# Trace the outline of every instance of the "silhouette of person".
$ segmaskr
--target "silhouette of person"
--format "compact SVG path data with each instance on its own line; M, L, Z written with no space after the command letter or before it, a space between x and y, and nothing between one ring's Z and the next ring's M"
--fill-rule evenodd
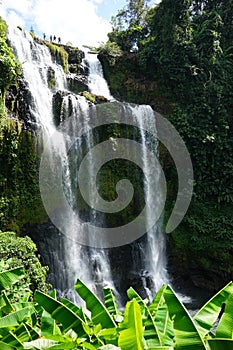
M50 40L52 43L52 35L50 35Z
M61 41L61 38L59 36L58 38L58 42L60 45Z
M56 40L56 36L54 34L53 39L55 42Z
M46 40L46 35L47 34L43 33L43 39Z

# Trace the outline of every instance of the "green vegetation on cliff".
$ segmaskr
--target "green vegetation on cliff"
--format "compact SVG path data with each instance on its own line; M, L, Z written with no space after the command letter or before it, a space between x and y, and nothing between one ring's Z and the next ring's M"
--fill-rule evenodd
M0 110L1 114L3 111L3 107L5 95L7 89L10 85L15 83L17 78L21 73L21 67L19 63L15 58L10 47L8 45L6 41L7 26L4 20L0 17L0 73L1 71L0 78Z
M232 15L233 7L232 1L220 1L162 0L160 4L148 9L145 1L127 1L127 6L115 17L107 46L117 45L123 53L112 62L110 52L100 50L100 58L113 95L123 100L136 103L147 103L170 120L183 138L190 153L194 169L195 186L191 206L183 222L168 238L170 250L171 265L181 266L180 273L184 276L201 274L210 280L209 287L216 289L233 277L233 269L229 260L232 253L233 245L231 237L233 226L232 216L233 202L232 162L233 156L233 42L231 34L233 27ZM173 162L163 149L161 157L169 188L166 214L167 218L177 195L175 182L177 177ZM219 269L219 281L215 281L214 273ZM197 280L192 278L198 284Z
M1 70L0 83L0 183L0 228L3 230L12 230L19 233L24 224L32 222L39 222L46 217L43 207L39 191L38 176L39 159L36 150L36 140L31 131L22 129L20 122L16 119L12 119L8 118L5 103L5 95L8 88L13 85L17 85L17 80L21 75L21 66L14 56L10 47L8 46L6 37L7 29L6 23L0 18L0 66Z

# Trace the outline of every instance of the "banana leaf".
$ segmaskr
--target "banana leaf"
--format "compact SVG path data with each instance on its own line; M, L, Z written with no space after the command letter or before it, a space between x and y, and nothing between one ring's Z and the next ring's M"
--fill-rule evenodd
M227 339L211 339L207 342L209 347L206 349L211 350L232 350L233 348L233 340Z
M0 291L1 291L9 287L13 284L17 282L24 277L24 271L23 267L18 267L0 273Z
M41 318L41 335L44 337L51 335L60 335L61 333L61 332L54 318L45 310L43 310Z
M143 310L147 304L147 300L143 300L139 294L134 290L135 289L131 287L127 290L127 294L130 300L131 300L135 299L141 307L142 311L143 311Z
M0 304L1 312L2 310L4 314L8 314L13 311L14 311L14 309L9 299L6 294L5 290L2 291L2 292Z
M168 309L165 303L163 295L166 286L163 286L158 292L152 302L149 306L146 305L146 301L141 298L138 294L133 288L129 288L127 292L129 299L135 298L141 307L142 314L145 313L145 319L143 316L144 333L144 337L146 341L148 348L151 348L159 346L172 346L173 344L174 333L173 330L172 322L169 317Z
M142 319L141 311L140 306L134 298L133 300L127 303L124 314L124 320L120 326L122 328L126 328L121 331L119 336L118 343L119 347L123 350L133 350L131 349L143 350L144 348L143 330Z
M36 291L35 294L35 298L36 302L46 310L51 316L53 318L58 322L62 324L64 332L66 332L70 329L73 329L79 336L84 335L83 327L82 326L82 322L86 321L82 319L76 314L66 306L60 302L40 291Z
M17 311L11 313L1 318L0 319L0 328L4 328L13 327L20 325L23 321L25 321L31 317L34 312L34 309L30 306Z
M12 346L13 346L18 350L22 350L23 348L23 343L14 333L10 331L7 336L6 336L1 340L4 342L11 345ZM29 339L27 338L26 340L28 341Z
M58 344L57 342L49 339L48 339L41 338L30 342L25 342L24 345L24 349L33 349L45 350L49 349L53 346Z
M221 310L223 303L225 303L230 295L233 294L233 283L231 282L228 284L208 301L195 315L193 319L199 331L202 336L203 337L209 333L212 330L214 322L216 321Z
M17 347L17 348L21 346L23 342L33 340L34 336L35 338L39 337L39 333L38 335L33 329L33 331L32 333L30 329L28 329L28 325L27 325L23 323L15 330L8 333L2 340L3 341L7 343Z
M75 285L75 289L82 299L85 301L87 309L91 312L92 318L92 322L95 324L101 324L103 328L111 328L116 327L115 321L105 306L95 294L79 279L78 279Z
M150 347L146 350L174 350L174 348L169 346L157 346L153 347Z
M216 337L219 338L224 338L233 339L233 294L229 296L226 302L226 303L222 317L221 317L216 330Z
M3 350L16 350L18 349L8 344L1 341L0 342L0 349Z
M106 307L109 312L114 318L117 322L121 322L123 319L122 313L120 311L116 302L116 299L114 294L111 288L105 288L103 289L104 297L104 302Z
M114 345L110 344L106 345L105 345L98 348L98 350L122 350L120 348Z
M80 307L79 307L73 303L69 300L65 298L61 298L61 300L60 301L71 310L87 323L89 321L90 321L89 317L84 313L82 308Z
M168 307L165 302L164 295L164 291L166 290L166 286L164 285L158 292L155 297L151 304L150 304L148 308L152 319L153 319L154 323L156 326L156 331L158 335L160 341L160 345L172 347L173 345L174 332L173 328L173 324L170 318L169 314ZM156 346L153 342L153 337L149 339L148 338L147 344L151 346ZM149 324L145 324L146 328L148 327L149 329Z
M170 286L167 286L164 292L164 296L168 309L170 317L173 322L174 334L174 341L175 343L174 348L178 350L178 349L193 350L207 350L203 340L200 335L197 328L188 312L184 306L179 300L175 293Z

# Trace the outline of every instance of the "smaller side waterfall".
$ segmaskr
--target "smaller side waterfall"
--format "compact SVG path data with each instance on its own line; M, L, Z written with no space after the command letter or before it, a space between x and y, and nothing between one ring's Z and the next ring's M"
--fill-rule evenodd
M101 95L108 99L109 100L113 100L115 99L111 96L109 88L107 83L103 76L103 72L101 64L97 57L97 54L93 54L91 53L85 52L85 57L84 62L87 66L89 71L88 78L88 85L90 92L97 95Z

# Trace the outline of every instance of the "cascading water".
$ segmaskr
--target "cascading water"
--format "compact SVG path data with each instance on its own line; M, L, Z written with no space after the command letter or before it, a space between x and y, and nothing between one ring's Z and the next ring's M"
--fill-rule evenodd
M109 100L113 100L113 98L110 93L108 85L106 81L103 77L103 73L101 64L99 60L98 59L96 54L92 54L86 51L85 54L84 64L85 64L85 62L88 67L89 71L88 78L88 86L91 93L98 95L102 95Z
M49 134L53 132L54 128L52 108L52 100L53 94L49 86L49 74L54 74L55 88L58 89L65 89L66 85L66 78L63 70L61 66L53 63L49 50L46 46L35 42L29 33L9 28L9 38L16 55L23 66L23 71L24 77L28 84L32 98L30 105L31 112L40 127L44 128L44 133Z
M97 118L96 107L88 102L84 97L74 94L67 90L66 77L60 65L53 62L49 50L45 45L36 42L30 36L19 30L10 30L9 39L17 57L23 65L24 78L27 82L32 96L31 112L35 117L38 124L42 129L47 146L50 150L49 165L54 173L61 170L56 168L55 161L59 157L59 164L62 164L62 173L64 192L67 200L74 209L82 215L83 210L80 206L77 193L78 172L80 160L88 150L92 149L94 145L94 137L89 131L93 118ZM77 236L82 232L82 224L78 229L71 218L65 217L65 224L69 232L69 237L59 232L50 247L47 240L45 244L47 249L46 253L40 250L42 257L49 256L44 262L50 266L50 280L55 287L70 298L77 301L73 288L76 279L80 278L92 288L97 293L106 285L112 288L118 296L119 284L113 271L114 267L109 256L112 250L94 247L101 246L100 242L90 242L89 248L77 243ZM141 280L146 295L151 299L156 291L167 280L164 237L161 231L161 225L157 223L148 231L146 240L132 243L132 271ZM141 158L142 156L143 171L147 177L153 178L152 185L158 182L160 175L156 162L152 164L146 153L146 149L151 146L151 141L145 130L145 125L150 128L152 132L156 135L156 127L152 109L148 106L138 106L117 102L116 105L123 108L125 119L132 119L139 130L142 148ZM108 86L103 77L102 67L96 55L85 54L85 63L89 69L88 86L91 93L101 95L110 100L114 100L109 91ZM81 134L85 136L85 146L83 146L83 137L77 138L75 143L71 147L67 145L67 141L62 132L58 136L55 143L52 136L57 130L54 122L53 109L53 99L58 90L61 96L60 125L68 119L72 120L67 131L69 137L75 136L77 129L83 130ZM96 177L94 165L96 159L89 157L87 171L89 178L87 194L89 200L90 208L98 206L98 201L95 197ZM152 206L147 210L146 215L148 221L161 200L160 195L154 193L144 180L144 192ZM95 226L106 227L105 216L97 214L95 210L85 211L84 219ZM57 85L53 89L49 88L49 77L52 71ZM117 250L117 255L121 248L112 248ZM114 149L114 138L111 145ZM44 232L45 237L49 234Z

